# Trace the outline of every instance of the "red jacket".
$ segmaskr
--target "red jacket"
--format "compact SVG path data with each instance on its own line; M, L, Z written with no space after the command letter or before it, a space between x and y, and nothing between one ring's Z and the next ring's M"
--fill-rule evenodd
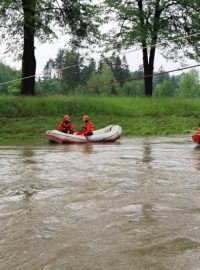
M91 122L85 122L82 130L76 133L78 135L92 135L93 133L94 124Z
M74 124L70 122L67 122L61 121L58 125L57 129L60 131L65 132L63 133L68 133L73 134L74 132Z

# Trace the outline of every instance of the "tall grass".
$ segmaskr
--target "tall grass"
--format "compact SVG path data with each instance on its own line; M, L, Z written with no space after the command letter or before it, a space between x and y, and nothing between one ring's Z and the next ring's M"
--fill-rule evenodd
M67 96L52 96L48 97L0 97L0 117L23 117L46 116L61 116L66 113L71 115L78 116L82 115L82 114L116 116L138 117L151 116L155 117L164 116L188 116L200 114L200 99L170 98L146 98L124 97L107 97Z
M200 115L200 99L166 98L146 98L124 97L107 97L67 96L51 96L47 97L0 97L0 121L1 125L0 134L0 143L25 142L44 141L44 131L51 129L55 129L63 114L68 114L72 116L72 121L74 122L76 131L82 127L82 115L86 113L90 115L95 125L95 129L101 128L107 125L114 124L118 124L122 126L123 130L123 135L132 136L160 135L185 134L190 134L198 125L198 120L195 116Z

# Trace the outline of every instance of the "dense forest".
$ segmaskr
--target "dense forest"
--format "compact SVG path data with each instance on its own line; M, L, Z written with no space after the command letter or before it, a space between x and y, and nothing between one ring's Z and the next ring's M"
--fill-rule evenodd
M109 58L102 57L98 63L92 58L86 60L77 52L60 49L54 59L49 59L44 68L43 75L36 80L36 95L42 95L57 94L72 95L76 94L83 95L90 95L113 96L117 95L132 96L144 96L144 82L143 78L144 74L142 67L136 71L131 71L128 66L126 56L120 57L114 54ZM153 96L158 97L171 97L175 96L186 97L200 97L200 83L198 71L194 69L178 75L175 75L168 73L161 66L154 76L153 83ZM20 71L14 69L0 62L0 95L20 95ZM9 83L4 83L8 81L12 81Z

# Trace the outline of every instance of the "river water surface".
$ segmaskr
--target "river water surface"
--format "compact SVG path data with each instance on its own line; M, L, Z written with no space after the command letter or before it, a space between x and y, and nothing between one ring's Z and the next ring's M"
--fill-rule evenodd
M122 139L118 142L109 144L66 145L62 144L0 146L0 269L4 270L88 270L103 269L107 270L174 269L184 269L193 270L200 269L200 148L196 148L189 137L162 137Z

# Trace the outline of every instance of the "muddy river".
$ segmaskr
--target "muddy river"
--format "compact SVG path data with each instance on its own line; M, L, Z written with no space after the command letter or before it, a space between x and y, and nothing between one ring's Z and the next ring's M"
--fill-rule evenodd
M173 270L181 269L194 270L200 269L200 148L195 147L189 135L183 137L123 138L119 142L106 144L65 145L59 144L0 146L0 270L93 270L97 269L112 270L168 269Z

